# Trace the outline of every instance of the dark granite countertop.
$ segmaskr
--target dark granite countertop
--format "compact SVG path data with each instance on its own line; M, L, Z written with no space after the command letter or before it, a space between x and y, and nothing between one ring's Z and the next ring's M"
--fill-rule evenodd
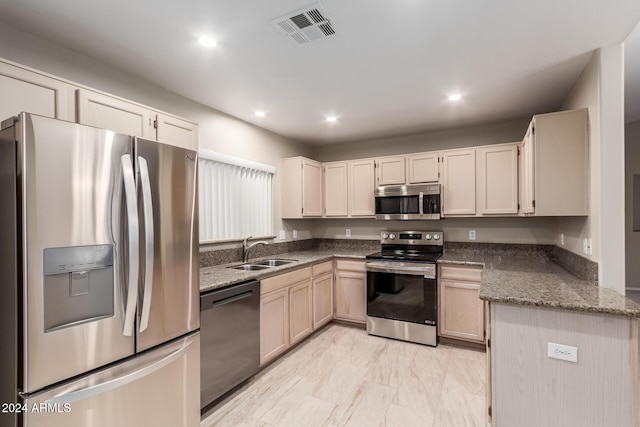
M548 258L541 256L503 256L462 253L449 251L437 262L442 263L484 266L479 298L490 302L543 307L634 317L640 317L640 305L611 289L599 286L595 283L580 279L568 272Z
M302 267L318 263L326 260L330 260L334 258L351 258L364 260L366 255L376 252L371 250L363 250L337 249L333 250L315 249L302 251L285 253L257 259L251 259L250 262L258 261L262 259L275 258L296 260L296 262L262 270L250 271L235 270L227 267L243 264L240 262L201 268L200 271L200 292L210 291L250 280L261 280L279 274Z

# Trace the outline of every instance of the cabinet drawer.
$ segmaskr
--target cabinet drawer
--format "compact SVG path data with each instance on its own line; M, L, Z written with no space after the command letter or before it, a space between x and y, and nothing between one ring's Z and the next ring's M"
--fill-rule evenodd
M482 277L482 267L460 266L446 266L442 265L440 271L440 279L452 279L477 282L480 282Z
M341 260L340 259L336 261L336 268L337 270L360 271L365 272L365 261L361 261Z
M265 279L261 281L261 295L271 292L301 281L307 279L311 279L311 267L307 267L273 277Z
M332 272L333 268L333 263L332 261L329 261L318 264L312 266L312 273L313 277L316 277L322 274L329 273L327 272Z

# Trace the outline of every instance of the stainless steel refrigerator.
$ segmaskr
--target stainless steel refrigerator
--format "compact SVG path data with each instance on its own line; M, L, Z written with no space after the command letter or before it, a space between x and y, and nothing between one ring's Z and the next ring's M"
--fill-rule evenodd
M0 404L0 426L58 427L168 426L200 426L199 362L200 358L196 180L197 152L95 128L24 113L2 123L0 134Z

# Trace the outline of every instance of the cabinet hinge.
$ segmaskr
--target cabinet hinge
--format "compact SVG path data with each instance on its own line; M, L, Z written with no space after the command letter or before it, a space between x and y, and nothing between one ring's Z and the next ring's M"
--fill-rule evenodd
M536 135L535 134L535 126L533 126L532 129L532 134Z
M376 163L374 160L374 169L378 167L377 161Z
M487 341L487 348L491 348L491 340L490 337Z
M301 214L305 213L304 212L304 208L301 208Z
M535 208L535 200L532 200L532 207Z
M156 129L158 128L158 124L157 120L153 120L153 128Z
M440 178L440 172L438 172L438 178Z
M520 205L518 202L517 207L517 209L520 210Z
M492 406L489 406L488 409L488 413L489 417L492 417Z
M520 156L520 149L518 146L517 151L517 155Z

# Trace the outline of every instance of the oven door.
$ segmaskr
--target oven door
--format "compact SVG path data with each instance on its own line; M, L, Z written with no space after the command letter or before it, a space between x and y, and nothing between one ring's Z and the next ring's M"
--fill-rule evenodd
M435 264L421 264L390 261L391 262L367 262L367 316L383 318L426 325L436 326L437 314L437 288L435 274Z

